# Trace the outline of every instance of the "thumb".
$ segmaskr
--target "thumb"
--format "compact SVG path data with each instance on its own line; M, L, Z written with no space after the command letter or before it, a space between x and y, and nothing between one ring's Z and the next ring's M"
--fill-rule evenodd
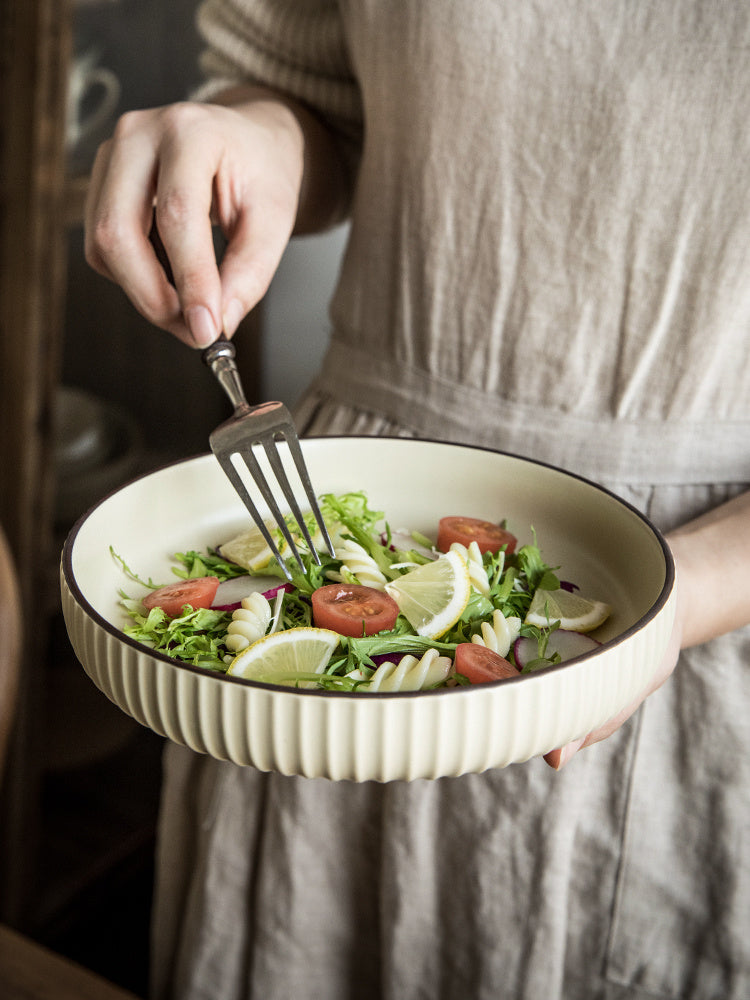
M560 770L582 747L586 741L586 737L582 737L563 746L546 753L543 758L547 764L555 770Z

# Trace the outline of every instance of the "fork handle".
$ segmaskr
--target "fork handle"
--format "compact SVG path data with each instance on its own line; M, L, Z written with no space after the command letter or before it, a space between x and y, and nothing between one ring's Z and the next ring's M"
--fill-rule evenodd
M202 359L212 372L228 397L237 415L250 409L246 399L235 360L235 345L222 333L216 341L203 350Z

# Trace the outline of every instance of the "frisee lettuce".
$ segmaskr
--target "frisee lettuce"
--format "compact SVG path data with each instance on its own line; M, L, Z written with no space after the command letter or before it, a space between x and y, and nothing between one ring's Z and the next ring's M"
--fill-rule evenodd
M122 629L126 635L154 649L184 662L222 672L226 672L224 639L227 627L231 620L231 614L211 609L196 609L175 618L170 618L158 607L146 612L141 601L130 599L120 590L121 603L134 623Z

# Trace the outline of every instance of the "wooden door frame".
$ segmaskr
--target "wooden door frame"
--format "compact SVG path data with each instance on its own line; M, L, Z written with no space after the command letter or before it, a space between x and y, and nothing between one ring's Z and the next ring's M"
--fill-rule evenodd
M65 172L65 108L72 33L71 0L4 0L0 8L0 519L15 560L24 615L22 673L15 729L0 802L0 917L22 926L33 880L33 856L40 775L40 704L53 551L53 399L58 380L62 346L66 268L64 196Z

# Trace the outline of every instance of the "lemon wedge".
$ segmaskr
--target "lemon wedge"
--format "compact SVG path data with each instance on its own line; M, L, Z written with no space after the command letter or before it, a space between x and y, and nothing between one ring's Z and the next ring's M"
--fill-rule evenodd
M525 619L525 623L541 627L545 627L559 620L561 629L570 631L589 632L600 626L607 619L611 612L611 607L603 602L585 597L565 589L547 590L537 589L534 595Z
M253 643L234 658L226 672L230 675L274 684L298 684L308 686L305 682L310 676L323 672L340 640L339 634L331 630L304 626L273 633Z
M471 591L471 584L467 562L455 551L449 551L433 561L420 566L386 585L385 590L397 603L401 612L418 634L428 638L438 638L445 634L458 620L469 602Z

